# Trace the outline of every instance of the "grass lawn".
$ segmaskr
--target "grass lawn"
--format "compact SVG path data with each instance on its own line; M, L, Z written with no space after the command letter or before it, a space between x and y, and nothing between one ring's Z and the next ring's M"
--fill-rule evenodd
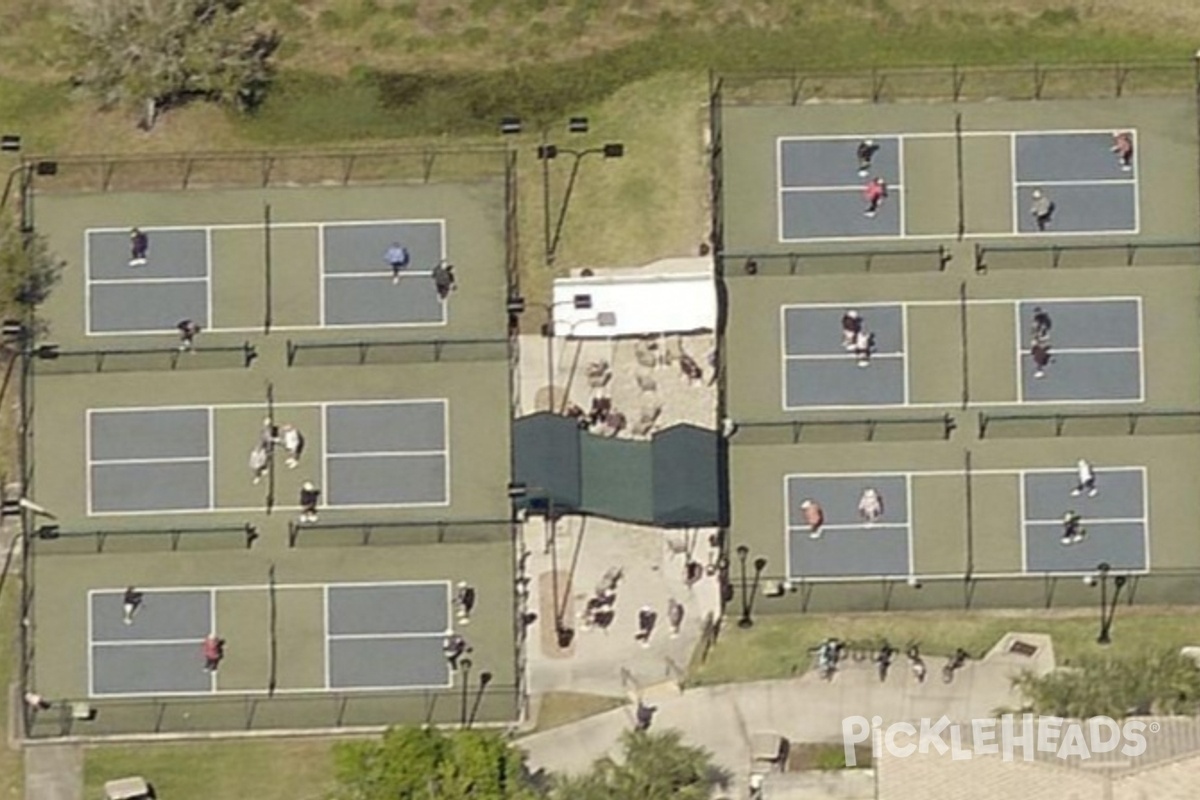
M0 717L6 729L9 716L9 687L15 676L18 656L15 635L17 630L18 582L11 574L9 580L4 581L4 588L0 595L0 691ZM0 800L19 800L23 795L23 764L20 751L9 749L7 745L7 729L0 741Z
M727 623L705 663L692 663L688 685L697 685L784 678L808 671L815 662L810 650L831 635L847 641L870 641L886 637L892 645L900 648L917 641L925 656L946 657L960 647L979 658L1007 632L1051 634L1059 664L1068 664L1084 655L1110 654L1113 658L1145 651L1153 652L1200 644L1200 625L1193 610L1181 609L1118 607L1112 631L1112 644L1105 648L1097 644L1098 612L1094 609L1063 612L937 612L902 614L824 615L759 615L752 629L744 630Z
M332 787L332 741L324 739L297 739L293 740L250 740L220 743L209 742L153 745L107 746L87 749L85 756L85 798L102 798L104 781L140 774L156 787L158 796L164 798L203 798L207 800L315 800L326 797Z
M549 692L542 696L539 707L536 728L531 732L539 732L580 720L626 705L622 699L585 693L565 692Z

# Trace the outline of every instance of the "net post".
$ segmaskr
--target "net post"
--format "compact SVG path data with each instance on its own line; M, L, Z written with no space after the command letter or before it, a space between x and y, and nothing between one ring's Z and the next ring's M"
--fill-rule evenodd
M956 428L956 422L954 417L947 412L943 417L943 440L949 440L952 436L953 432Z
M987 266L985 256L985 249L982 244L976 242L973 247L974 252L975 272L978 274L983 274L987 272Z
M249 368L257 357L257 352L255 346L248 341L244 341L242 346L243 354L243 363L245 368Z
M987 413L980 411L978 417L978 438L982 440L986 438L986 434L989 420Z
M300 531L298 523L292 520L288 520L288 544L289 548L295 548L296 546Z
M289 339L286 343L286 362L289 367L294 366L295 361L299 346L298 344Z
M1128 435L1134 435L1136 432L1138 416L1135 412L1131 412L1128 416Z
M1057 413L1054 417L1055 425L1055 433L1056 437L1060 437L1063 435L1063 431L1065 424L1065 416Z
M251 549L258 537L258 533L257 529L253 524L247 523L244 528L245 534L246 549Z

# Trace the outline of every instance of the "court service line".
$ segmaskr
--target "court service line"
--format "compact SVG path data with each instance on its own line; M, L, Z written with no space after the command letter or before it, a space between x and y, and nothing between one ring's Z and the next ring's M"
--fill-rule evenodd
M101 459L87 462L89 466L97 466L110 465L114 466L129 465L148 465L182 463L194 463L207 462L211 460L209 456L182 457L125 458Z
M911 521L899 522L881 522L869 523L865 522L847 523L822 524L820 531L843 532L884 533L911 528ZM806 525L786 525L789 534L808 534L812 528Z
M86 604L87 608L86 621L88 646L86 664L89 695L95 694L94 655L95 636L94 631L94 615L92 603L92 591L88 591ZM115 589L111 594L116 594Z
M906 215L906 203L907 193L902 191L907 178L905 164L904 140L901 136L897 143L898 176L899 182L895 188L900 191L900 197L896 199L897 205L899 228L901 238L907 238ZM907 387L906 389L906 400L907 398Z
M145 284L149 285L168 284L196 284L203 283L209 280L206 276L192 276L190 277L152 277L88 279L89 283L93 285L134 285Z
M1096 574L1094 566L1073 571L1037 571L1025 570L1017 572L985 572L938 574L925 574L915 573L910 575L895 573L865 575L817 576L790 575L786 581L796 584L849 584L890 580L896 582L914 579L924 582L962 581L965 577L975 580L1001 580L1058 579L1077 580L1085 576ZM1112 570L1122 575L1138 577L1152 575L1154 571L1147 567L1141 568L1124 568Z
M911 362L909 358L909 323L908 310L906 306L901 306L901 358L903 362L902 378L903 386L903 400L906 405L911 402L910 387L910 372Z
M390 272L381 270L373 272L337 272L329 273L324 276L328 280L344 278L373 278L378 279L382 278L386 279L390 282L393 277ZM428 277L433 275L433 270L403 270L400 274L401 279L407 276L419 276Z
M448 448L439 450L411 451L404 451L342 452L325 454L327 459L381 458L402 457L419 457L448 455Z
M1135 353L1139 354L1143 352L1140 347L1093 347L1057 348L1051 346L1051 355L1058 355L1091 354L1118 354ZM1022 353L1027 353L1030 348L1022 348Z
M211 228L206 228L205 235L205 266L206 270L205 285L206 317L204 323L205 327L213 326L215 322L213 314L213 279L214 275L213 262L213 245Z
M1014 187L1014 192L1011 217L1012 231L1014 235L1019 234L1020 207L1020 203L1019 199L1016 195L1017 173L1017 156L1016 137L1015 133L1010 133L1009 137L1010 151L1010 162L1009 166L1010 178L1010 185Z
M1020 399L993 401L971 401L967 409L1017 409L1023 406L1103 406L1139 404L1144 403L1144 399L1132 398L1062 398L1032 399ZM934 410L951 409L961 409L961 401L946 401L942 402L911 402L907 404L890 403L870 404L798 405L784 405L782 410L800 412L825 411L866 411L920 409Z
M403 632L368 634L341 634L331 633L327 635L331 641L360 641L383 640L426 639L444 638L454 632L451 628L450 630L430 632Z
M119 640L91 640L92 647L154 646L159 645L170 646L203 644L204 636L190 638Z
M328 498L329 484L328 476L329 458L331 454L328 447L329 441L328 433L329 429L328 410L328 406L322 405L320 409L319 420L320 434L322 446L321 451L322 455L321 462L321 489L324 497Z
M273 587L279 591L322 590L333 589L386 588L410 586L418 586L422 587L443 585L450 586L453 579L407 580L346 582L278 583ZM175 593L269 591L271 587L270 583L252 584L198 584L152 587L140 587L145 595ZM99 595L124 595L125 588L93 588L88 590L88 597Z
M1027 510L1026 473L1022 471L1018 476L1018 506L1020 529L1021 561L1022 571L1027 572L1029 568L1028 539L1028 533L1026 524Z
M1022 303L1013 303L1014 330L1016 347L1015 364L1015 373L1017 380L1017 399L1023 402L1026 398L1026 393L1024 369L1024 357L1027 352L1032 353L1032 349L1024 347L1022 318L1021 320Z
M325 691L329 691L331 682L330 674L331 670L331 651L332 641L330 637L329 585L322 585L322 595L323 611L322 615L323 647L324 654L323 677Z
M1135 302L1137 321L1138 344L1139 394L1139 400L1144 401L1146 396L1146 351L1144 347L1145 341L1143 297L1136 297Z
M941 300L905 300L883 301L828 301L805 303L788 303L781 306L782 309L836 309L867 308L928 307L961 306L961 300L943 299ZM1044 304L1136 302L1142 300L1140 295L1113 295L1109 296L1042 297L1037 299L1021 298L971 298L967 300L967 305L1029 305Z
M207 419L208 451L209 449L208 462L208 505L210 511L215 510L216 506L215 499L216 476L215 473L215 421L213 409L210 405L208 410Z
M216 513L225 514L262 514L265 507L261 504L256 506L218 506L212 507L198 506L187 508L138 509L103 511L90 511L86 516L95 518L114 517L172 516L189 515L200 515ZM446 507L451 504L447 501L436 501L376 503L320 503L318 508L324 511L336 512L340 510L396 510L400 509ZM295 512L300 510L299 506L285 506L275 505L276 510ZM362 523L352 522L347 523L361 528Z
M893 139L954 139L958 133L951 131L897 132L893 131L855 133L853 134L802 134L777 136L777 144L789 141L807 142L812 141L861 141L865 138L872 138L876 140ZM1014 136L1031 138L1040 137L1053 137L1101 134L1111 138L1112 129L1053 129L1049 130L1007 129L987 129L985 130L965 130L960 133L963 138L975 138L984 137L997 138ZM1135 154L1137 153L1136 144L1136 129L1127 129L1135 138Z
M1027 187L1037 188L1042 187L1101 186L1115 186L1128 185L1137 186L1137 178L1118 178L1098 179L1056 180L1046 180L1042 181L1030 180L1023 181L1014 179L1014 189L1019 189Z
M786 354L784 358L796 361L852 361L857 358L851 350L841 354ZM904 359L905 355L903 352L897 352L879 353L873 352L869 355L871 360Z
M1148 469L1144 467L1141 471L1143 515L1143 525L1142 527L1144 560L1147 565L1152 563L1151 556L1151 544L1149 514L1150 512L1150 486L1148 478Z
M785 480L791 478L811 479L834 478L955 477L963 477L968 473L962 469L952 470L885 470L848 472L788 473L784 475ZM1023 477L1029 474L1074 474L1077 469L1070 467L1055 468L1018 467L1012 468L971 469L970 474L975 477ZM1128 472L1146 470L1146 466L1134 465L1118 465L1096 470L1097 474Z
M965 235L964 240L991 240L1020 238L1024 239L1031 238L1061 239L1081 237L1137 236L1140 230L1135 229L1108 229L1065 231L1027 232L990 232L970 233ZM780 238L780 243L789 244L811 244L877 242L887 242L900 240L957 242L957 236L953 232L944 234L907 234L903 235L891 234L852 236L823 236L792 238Z
M170 411L249 410L262 409L262 402L239 402L237 403L218 403L202 405L121 406L117 407L91 407L86 409L87 413L140 413ZM342 407L426 404L448 404L448 398L430 397L428 398L410 398L347 400L301 401L279 402L274 403L275 408L318 408L331 406Z
M272 332L318 332L336 329L338 330L412 328L446 326L444 309L442 321L390 323L354 323L317 325L271 326ZM151 330L108 331L88 332L87 337L126 337L178 335L174 329L155 329ZM204 332L208 334L235 334L262 333L262 326L206 328Z
M836 193L853 192L858 193L862 192L867 184L865 182L861 184L844 185L794 186L780 186L780 193ZM889 192L894 190L902 192L904 188L903 184L886 184ZM903 237L901 232L898 236Z
M425 218L419 219L337 220L322 220L281 222L271 221L270 226L271 230L313 228L323 225L331 227L363 227L393 225L445 224L445 218ZM218 231L262 231L265 226L262 221L250 223L217 223L201 225L171 226L139 226L143 232L190 232L203 230ZM85 239L91 234L129 233L130 227L90 227L84 229Z

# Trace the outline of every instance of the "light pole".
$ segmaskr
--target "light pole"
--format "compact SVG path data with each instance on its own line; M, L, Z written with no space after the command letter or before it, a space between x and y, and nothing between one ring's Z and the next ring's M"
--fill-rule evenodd
M590 310L593 306L592 294L580 293L567 300L544 303L533 301L527 301L522 297L509 298L507 309L510 315L523 313L527 304L535 305L545 310L547 314L546 322L540 327L542 335L546 340L546 351L548 386L548 408L552 413L556 410L555 395L555 370L553 344L556 325L554 317L554 308L561 306L570 305L576 310Z
M546 547L551 557L552 604L556 642L560 648L567 648L573 639L574 631L566 626L564 621L565 611L565 602L561 601L558 580L558 566L556 533L557 513L552 495L540 487L532 487L519 483L511 483L508 488L509 497L514 502L525 498L540 500L546 503L546 523L549 534L546 538Z
M479 679L479 684L467 723L468 730L474 724L480 708L483 696L494 675L489 671L480 672Z
M1103 645L1111 644L1111 630L1120 594L1127 581L1127 576L1121 575L1113 576L1113 590L1110 602L1108 594L1108 581L1112 566L1106 562L1102 562L1097 567L1097 576L1086 576L1085 582L1092 586L1096 584L1098 578L1100 585L1100 626L1097 638L1097 643Z
M739 545L736 549L740 565L740 573L741 595L742 614L737 627L744 628L748 628L753 626L753 622L751 618L748 596L748 583L746 567L747 560L749 553L749 548L745 545Z
M461 698L460 721L461 727L466 728L468 720L468 697L470 677L470 671L473 665L472 660L468 657L463 657L459 662L461 673L461 683L462 685Z
M603 155L605 159L618 159L624 156L624 144L617 142L607 143L601 146L583 149L564 148L550 142L548 125L540 128L541 138L536 150L537 157L542 163L542 187L545 264L553 267L568 207L582 159L588 155L597 154ZM559 210L556 224L552 234L551 221L550 163L560 155L572 156L573 162L566 189ZM523 125L519 118L510 116L501 119L500 132L505 135L516 135L521 133ZM577 116L569 119L567 129L569 134L586 134L589 130L589 121L587 117Z

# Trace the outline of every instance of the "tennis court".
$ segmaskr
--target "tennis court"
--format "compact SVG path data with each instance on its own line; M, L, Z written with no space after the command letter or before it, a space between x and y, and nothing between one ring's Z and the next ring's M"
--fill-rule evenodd
M316 627L324 631L323 662L297 674L324 675L324 681L314 685L277 686L275 691L380 690L446 688L452 685L452 671L443 651L443 641L452 632L451 583L394 583L262 586L139 588L141 603L126 623L123 605L124 589L100 589L89 592L89 696L118 697L239 693L238 677L259 668L266 675L270 642L225 637L220 609L231 611L270 602L270 591L306 610L323 609L322 617L275 632L284 651L305 654L308 649L288 640ZM226 661L215 670L206 670L202 644L210 633L224 639ZM234 687L223 688L221 676L233 673Z
M446 220L375 220L369 221L256 223L180 228L140 227L150 241L145 265L135 265L130 259L130 229L90 229L85 232L87 332L91 335L173 334L180 320L190 319L212 333L244 333L258 331L258 327L227 326L219 308L214 318L213 297L237 290L219 285L244 283L249 240L262 238L262 248L268 251L267 237L281 236L308 248L307 258L288 265L288 274L315 281L318 302L307 325L289 325L291 329L338 327L396 327L446 324L447 304L438 297L431 270L446 259ZM411 261L396 281L384 255L393 242L401 243L409 252Z
M886 576L919 579L922 572L914 557L914 525L930 530L961 528L962 503L946 505L942 502L947 486L966 482L965 471L934 471L787 475L784 484L788 580L856 579L868 580ZM1102 562L1128 573L1145 572L1149 566L1148 471L1138 467L1107 467L1096 469L1098 492L1094 497L1076 493L1075 469L984 470L970 473L976 498L987 510L989 535L1021 553L1020 566L1011 576L1034 574L1091 573ZM1072 511L1079 514L1087 536L1081 542L1063 543L1063 516ZM882 516L868 522L860 511L860 497L870 488L882 499ZM818 503L825 513L825 522L817 532L805 524L800 505L806 501Z
M786 304L780 307L783 373L783 409L812 411L954 407L961 404L963 383L975 385L971 405L979 406L1060 403L1088 405L1139 402L1146 398L1141 297L1090 297L1054 299L997 299L847 303ZM1052 320L1050 362L1039 376L1031 354L1034 310L1039 310ZM873 342L868 359L861 358L844 339L842 318L853 310ZM945 342L958 340L966 330L967 340L957 346L968 351L963 359L946 358ZM1011 362L996 362L991 354L1006 340L1013 355ZM957 373L958 381L947 379L947 373ZM973 365L978 375L965 374Z
M338 187L80 193L45 190L36 196L38 228L72 267L44 307L50 355L34 358L30 495L55 515L37 520L29 567L31 686L64 705L85 701L91 714L35 714L31 736L283 730L513 720L519 709L518 631L512 619L516 563L506 487L509 480L510 372L505 294L509 286L507 156L496 149L496 178ZM457 263L461 282L443 302L430 272L445 259ZM470 656L453 672L442 647L452 630L468 639ZM461 581L481 598L467 623L450 599ZM211 633L226 641L218 670L206 671L201 642ZM193 351L180 350L176 324L185 317L203 325ZM149 238L145 264L133 264L130 231L135 225ZM396 276L384 253L398 241L411 259ZM301 513L301 491L310 483L318 493L316 519ZM127 626L122 605L130 585L144 598Z
M1112 152L1113 131L1020 131L1014 130L903 134L871 133L831 136L785 136L777 140L779 242L788 243L876 240L955 236L953 225L942 231L910 230L908 209L930 203L923 192L908 188L905 153L917 151L919 165L940 158L949 160L942 168L963 170L963 182L984 181L996 192L992 204L1011 208L1011 225L1006 229L973 231L975 236L1076 235L1136 234L1139 230L1139 193L1136 168L1124 169ZM1054 206L1049 220L1041 229L1030 212L1034 192L1044 193ZM887 185L887 195L878 209L864 208L865 185L878 179ZM998 186L990 186L993 161L1005 162L1010 178ZM971 157L959 156L953 144L964 137L971 140ZM856 154L861 144L869 142L872 154L868 162L862 164ZM926 184L928 191L944 193L951 187ZM1130 135L1138 154L1136 130L1122 130Z

